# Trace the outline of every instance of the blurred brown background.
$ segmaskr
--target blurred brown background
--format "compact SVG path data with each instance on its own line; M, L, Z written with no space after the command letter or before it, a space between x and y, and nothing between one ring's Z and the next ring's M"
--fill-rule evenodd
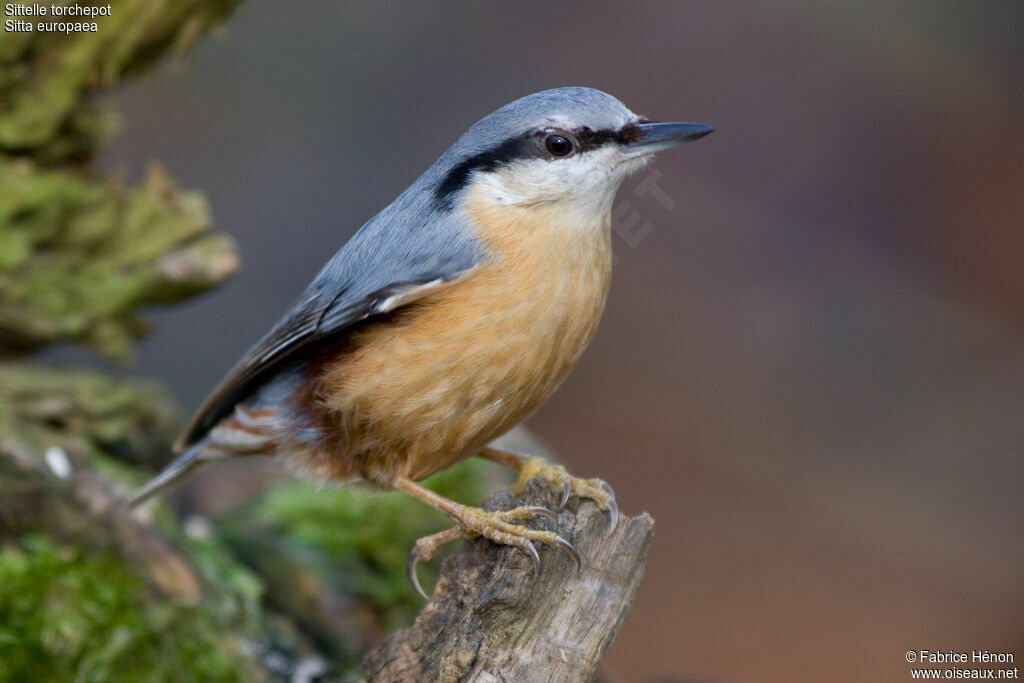
M627 512L651 511L658 525L645 585L607 661L612 680L908 681L907 649L1024 651L1024 21L1024 4L1009 2L785 3L357 3L248 1L219 40L207 41L187 63L134 83L116 97L126 122L102 163L136 175L149 159L161 159L185 187L201 187L210 199L218 225L237 237L245 266L229 286L193 304L153 314L157 330L140 351L138 373L163 378L191 410L245 348L271 325L326 259L360 224L389 202L469 125L506 101L546 87L583 84L608 91L653 119L711 122L714 136L660 156L656 176L642 176L621 190L615 283L602 327L575 375L530 424L579 474L607 478ZM637 193L645 177L665 193Z

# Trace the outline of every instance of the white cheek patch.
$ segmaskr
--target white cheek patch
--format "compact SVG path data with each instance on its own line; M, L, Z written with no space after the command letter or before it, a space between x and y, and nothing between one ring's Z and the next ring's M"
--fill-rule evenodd
M584 198L607 194L612 196L629 171L621 163L621 156L616 147L610 146L561 159L533 159L517 161L496 171L475 174L472 182L482 184L494 201L503 205L518 204L528 204Z
M618 146L608 146L567 158L552 160L539 159L519 160L495 171L474 173L470 181L471 192L480 192L490 202L499 206L514 206L520 209L543 208L547 211L555 211L561 226L589 234L596 230L606 230L609 223L612 205L616 191L625 177L644 162L624 159Z

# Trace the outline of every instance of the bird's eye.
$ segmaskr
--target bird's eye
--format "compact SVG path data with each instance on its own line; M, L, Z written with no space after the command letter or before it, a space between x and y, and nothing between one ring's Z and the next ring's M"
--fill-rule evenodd
M552 156L559 157L564 157L570 154L573 150L573 144L571 140L563 135L555 134L549 134L545 140L545 146L547 150Z

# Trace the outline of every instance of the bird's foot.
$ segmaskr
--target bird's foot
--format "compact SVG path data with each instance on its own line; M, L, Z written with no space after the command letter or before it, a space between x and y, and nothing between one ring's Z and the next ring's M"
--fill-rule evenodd
M480 455L485 458L506 466L514 468L518 473L518 478L510 488L514 495L521 495L525 490L527 482L535 478L540 478L562 492L562 498L556 510L563 510L571 495L593 500L600 509L609 513L609 535L617 527L619 512L614 492L610 485L600 479L584 479L575 477L568 473L563 466L551 464L539 457L524 456L486 448Z
M532 529L513 522L541 516L557 521L556 515L546 508L537 506L523 506L505 511L490 512L477 508L454 504L451 508L444 511L458 523L456 527L418 539L410 554L407 566L409 576L415 588L424 598L429 599L419 584L416 572L416 563L429 561L440 547L450 542L480 536L499 544L519 548L531 558L537 577L541 575L542 565L534 543L540 543L565 550L572 556L579 568L582 560L571 543L554 532Z

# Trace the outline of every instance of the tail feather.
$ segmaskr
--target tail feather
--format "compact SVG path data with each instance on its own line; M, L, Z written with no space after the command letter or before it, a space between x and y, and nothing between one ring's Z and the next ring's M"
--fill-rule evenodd
M125 505L130 508L134 507L167 488L195 471L201 466L209 463L213 459L201 457L205 439L194 445L187 451L169 464L144 486L132 495Z

